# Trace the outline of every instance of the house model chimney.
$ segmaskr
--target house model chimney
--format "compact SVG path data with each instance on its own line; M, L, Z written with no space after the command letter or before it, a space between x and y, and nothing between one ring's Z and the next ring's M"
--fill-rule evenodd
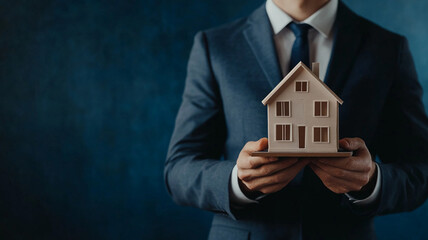
M319 63L317 62L313 62L312 65L312 71L319 79Z

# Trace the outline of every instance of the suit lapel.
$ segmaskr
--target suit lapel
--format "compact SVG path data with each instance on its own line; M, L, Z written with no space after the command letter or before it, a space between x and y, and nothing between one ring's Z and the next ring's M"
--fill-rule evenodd
M274 44L273 36L273 32L265 9L265 4L264 4L259 8L249 17L248 22L248 27L244 30L244 34L247 41L258 62L271 86L273 88L279 83L282 78L281 75L276 52Z
M349 72L354 64L362 38L364 28L360 25L361 21L358 16L354 13L341 2L339 2L339 5L334 29L335 33L333 48L326 76L325 82L339 97L349 76Z
M338 10L334 29L335 33L333 48L326 75L325 82L338 96L340 96L354 62L361 42L364 29L362 28L360 18L341 2L339 2ZM282 78L273 38L273 33L265 8L264 3L248 18L248 27L243 32L246 39L264 74L273 89L279 83Z

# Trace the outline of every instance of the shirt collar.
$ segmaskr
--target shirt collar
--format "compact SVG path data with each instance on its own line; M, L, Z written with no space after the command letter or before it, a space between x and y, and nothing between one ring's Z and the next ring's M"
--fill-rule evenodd
M302 22L310 25L325 37L329 36L335 20L338 6L338 0L330 0L328 3ZM267 0L266 5L266 10L272 27L275 35L277 34L294 19L291 17L277 6L272 0Z

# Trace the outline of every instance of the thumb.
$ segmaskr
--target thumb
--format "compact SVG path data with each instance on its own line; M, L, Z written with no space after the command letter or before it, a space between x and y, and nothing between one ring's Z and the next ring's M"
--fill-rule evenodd
M344 139L340 139L339 144L340 148L343 148L344 150L351 151L356 151L360 149L365 147L365 142L360 138L342 138Z
M268 148L268 139L266 138L262 138L260 139L256 142L257 144L257 150L255 151L260 151L264 150Z
M244 147L243 150L244 151L251 153L256 151L260 151L265 150L268 146L268 139L266 138L262 138L255 142L254 141L248 142L247 143Z

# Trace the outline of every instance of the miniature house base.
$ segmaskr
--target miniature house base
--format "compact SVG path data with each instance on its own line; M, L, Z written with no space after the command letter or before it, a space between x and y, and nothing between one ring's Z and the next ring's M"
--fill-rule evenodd
M270 157L307 157L305 158L326 157L336 158L345 157L350 157L352 156L352 152L304 152L277 152L259 151L255 151L257 152L253 152L249 155L253 156Z

